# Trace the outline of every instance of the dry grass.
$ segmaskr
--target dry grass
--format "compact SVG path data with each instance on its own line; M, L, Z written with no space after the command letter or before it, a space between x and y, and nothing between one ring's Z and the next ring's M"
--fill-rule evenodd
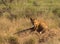
M12 22L4 16L0 18L0 36L2 36L2 38L0 39L0 43L3 43L3 44L9 44L9 43L12 44L12 42L14 42L13 44L15 43L15 44L18 44L19 43L19 44L38 44L41 43L41 44L44 44L45 43L45 44L53 44L54 43L55 44L55 41L54 40L56 40L53 38L54 40L52 41L50 40L50 38L48 37L48 35L47 35L47 38L45 38L46 34L48 34L48 33L42 34L42 35L40 35L40 37L41 39L39 40L39 37L38 34L37 35L36 34L34 34L34 32L32 34L29 34L27 35L26 33L25 35L21 35L21 37L17 35L13 35L16 32L20 31L21 30L27 29L33 26L32 25L30 20L26 18L20 18L21 19L13 20ZM55 26L54 24L56 23L52 19L48 20L47 18L46 22L48 22L48 25L50 30L51 29L52 30L53 26ZM57 25L56 26L57 28L54 27L56 30L59 30L59 29L57 29L58 28ZM57 42L56 44L59 43L58 40L57 40L58 38L56 38ZM9 38L10 36L13 36L12 38ZM17 38L17 41L15 40L15 37ZM56 32L54 32L55 30L53 30L54 33ZM18 43L15 43L16 42L18 41ZM49 33L51 33L50 31ZM9 42L7 40L9 40ZM38 17L39 20L39 17ZM33 39L31 40L31 39ZM44 19L44 18L43 18ZM53 21L53 22L52 21ZM52 24L51 24L52 23ZM53 24L54 23L54 24ZM58 32L57 32L58 33ZM54 34L53 34L54 35ZM51 36L51 35L50 36ZM53 36L54 37L54 36ZM31 38L31 39L30 39ZM49 38L49 39L48 39ZM12 39L12 40L11 40ZM39 42L38 41L39 41ZM54 41L54 42L53 42ZM11 42L11 43L10 42Z
M9 44L19 44L17 38L13 37L12 37L8 38L8 40Z
M60 44L60 33L59 35L60 31L59 33L60 29L60 0L56 1L57 0L51 1L53 0L44 0L46 1L42 0L12 0L14 1L10 0L2 0L4 1L0 0L0 44ZM39 37L38 35L40 34L35 34L37 33L33 32L29 34L25 34L25 33L20 35L23 35L21 36L15 35L13 34L21 30L27 29L32 27L34 25L32 25L30 20L29 17L40 19L44 19L47 23L50 30L49 31L42 34L41 33ZM56 36L53 35L57 34L56 35Z

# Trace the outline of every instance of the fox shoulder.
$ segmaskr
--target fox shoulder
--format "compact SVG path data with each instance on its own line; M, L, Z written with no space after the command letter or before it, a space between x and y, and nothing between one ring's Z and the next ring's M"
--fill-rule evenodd
M40 20L40 25L45 29L49 28L48 27L47 22L44 20Z

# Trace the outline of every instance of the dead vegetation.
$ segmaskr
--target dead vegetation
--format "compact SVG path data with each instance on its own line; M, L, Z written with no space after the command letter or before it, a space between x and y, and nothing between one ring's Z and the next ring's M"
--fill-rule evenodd
M9 37L8 40L9 44L19 44L17 39L13 37Z
M0 44L60 44L60 33L59 35L60 31L60 7L59 0L58 1L44 0L46 1L42 0L0 0ZM38 18L39 16L39 19L32 19L34 18ZM27 15L29 16L26 16ZM30 18L31 17L33 18Z
M22 44L35 44L35 41L32 39L30 39L26 41Z
M37 40L38 38L38 44L41 44L49 40L50 39L55 38L53 37L57 35L56 31L53 31L47 28L43 27L44 26L40 24L38 25L37 26L37 27L34 26L31 28L19 31L13 34L16 35L17 35L22 38L25 37L29 36L30 34L31 36L34 35L38 36ZM23 44L33 44L32 41L27 41ZM32 23L34 24L35 22ZM32 21L32 20L31 19L31 21ZM35 25L36 25L37 24L35 24Z

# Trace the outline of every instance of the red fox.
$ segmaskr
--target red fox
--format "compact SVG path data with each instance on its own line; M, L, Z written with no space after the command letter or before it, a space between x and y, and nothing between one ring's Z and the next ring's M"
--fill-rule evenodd
M34 27L35 30L41 30L39 31L44 30L48 29L48 26L46 22L42 19L38 20L39 19L34 19L30 18L31 21L34 26ZM38 28L39 28L40 29L38 29Z

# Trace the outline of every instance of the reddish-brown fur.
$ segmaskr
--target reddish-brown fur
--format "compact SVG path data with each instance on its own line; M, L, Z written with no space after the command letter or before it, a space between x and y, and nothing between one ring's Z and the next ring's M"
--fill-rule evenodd
M39 19L38 21L38 19L35 19L31 21L35 24L34 25L35 30L37 30L39 25L43 27L44 30L48 29L48 25L47 24L43 19Z

